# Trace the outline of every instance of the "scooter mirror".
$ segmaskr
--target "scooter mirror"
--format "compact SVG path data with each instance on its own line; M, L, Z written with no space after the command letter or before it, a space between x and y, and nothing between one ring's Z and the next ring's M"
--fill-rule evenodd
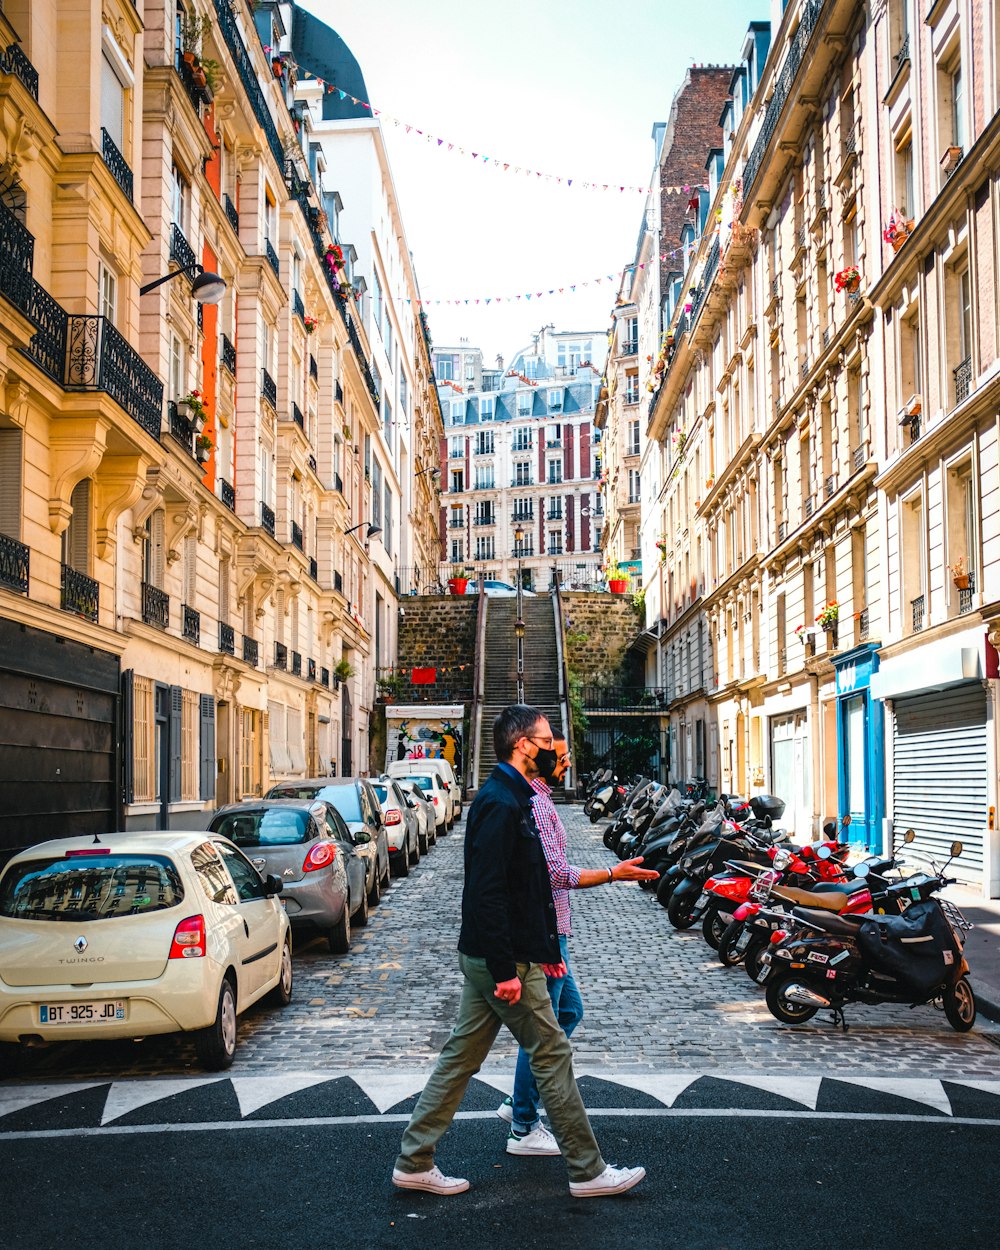
M962 853L963 843L957 840L952 842L950 850L951 857L954 858L959 857Z
M824 860L829 860L832 856L832 850L827 846L820 846L815 853L817 858Z
M836 833L836 821L826 821L823 826L823 833L828 837L833 837Z
M850 814L845 814L841 819L841 825L843 829L849 827L852 822L852 818Z
M903 839L904 844L911 844L915 839L915 831L911 828L905 831Z
M852 870L854 877L864 880L869 875L870 867L868 863L863 862L854 866Z

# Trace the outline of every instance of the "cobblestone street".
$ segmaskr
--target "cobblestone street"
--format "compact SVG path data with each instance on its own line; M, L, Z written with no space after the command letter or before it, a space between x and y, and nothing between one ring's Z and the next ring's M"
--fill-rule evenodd
M846 1036L823 1016L794 1030L775 1022L741 968L723 969L696 930L677 934L653 897L628 884L576 892L571 950L587 1013L573 1040L578 1072L600 1074L724 1073L829 1074L916 1078L958 1075L995 1079L1000 1068L1000 1030L981 1016L973 1033L958 1035L934 1008L850 1008ZM377 1067L399 1073L424 1070L432 1063L453 1021L461 983L455 954L462 880L463 825L457 827L404 879L396 881L364 930L355 930L353 950L345 957L332 956L318 940L299 946L295 956L296 985L293 1004L283 1012L261 1007L243 1016L233 1075L258 1076L288 1072L338 1072ZM191 1046L168 1036L143 1042L56 1047L33 1054L25 1078L167 1075L198 1072ZM577 806L562 809L576 863L590 868L615 862L600 841L604 825L591 827ZM502 1033L486 1067L490 1073L511 1072L514 1048L509 1035Z

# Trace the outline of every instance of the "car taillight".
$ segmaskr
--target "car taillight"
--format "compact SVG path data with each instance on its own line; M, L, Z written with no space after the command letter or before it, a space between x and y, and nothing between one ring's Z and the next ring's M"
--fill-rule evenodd
M438 796L437 795L433 795L432 797L432 801L435 806L438 806L439 802Z
M324 868L334 861L336 854L336 846L331 842L319 842L310 849L304 861L302 871L306 873Z
M785 940L788 935L786 931L781 929L775 929L770 936L770 943L776 945Z
M399 825L402 821L401 812L397 809L391 808L385 812L384 823L386 826Z
M101 847L90 847L81 849L69 850L64 854L66 858L72 857L94 855L107 855L112 853L109 847L99 846Z
M205 957L206 937L204 916L199 914L181 921L176 927L168 958L172 959Z

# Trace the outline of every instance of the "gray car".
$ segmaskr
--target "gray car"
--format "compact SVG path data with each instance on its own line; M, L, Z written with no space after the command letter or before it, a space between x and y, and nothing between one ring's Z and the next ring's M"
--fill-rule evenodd
M421 854L426 854L431 846L435 844L437 839L437 826L435 808L420 786L414 781L400 778L392 779L385 778L379 780L394 780L417 817L418 823L418 841Z
M418 863L421 853L417 817L393 778L384 777L372 783L372 787L380 802L383 818L388 831L392 871L399 876L408 876L411 864Z
M333 805L343 818L352 834L367 833L370 841L357 847L366 862L366 876L369 904L374 907L378 904L383 889L388 888L390 881L389 837L383 819L380 802L369 781L359 778L339 778L323 777L281 782L272 786L265 797L272 798L318 799Z
M370 841L367 833L352 834L338 812L325 802L264 799L241 802L217 809L208 828L227 838L243 851L263 878L272 874L282 882L281 898L293 929L305 929L326 936L331 952L342 954L350 949L352 925L363 926L368 922L368 898L365 875L365 860L358 852Z

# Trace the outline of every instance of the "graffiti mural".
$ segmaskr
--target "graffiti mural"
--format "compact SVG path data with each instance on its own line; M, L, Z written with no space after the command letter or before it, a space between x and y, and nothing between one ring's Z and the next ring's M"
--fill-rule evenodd
M452 705L395 705L386 708L387 735L386 746L386 767L393 762L406 759L431 758L442 758L451 764L456 776L460 778L464 775L464 753L463 732L464 704Z

